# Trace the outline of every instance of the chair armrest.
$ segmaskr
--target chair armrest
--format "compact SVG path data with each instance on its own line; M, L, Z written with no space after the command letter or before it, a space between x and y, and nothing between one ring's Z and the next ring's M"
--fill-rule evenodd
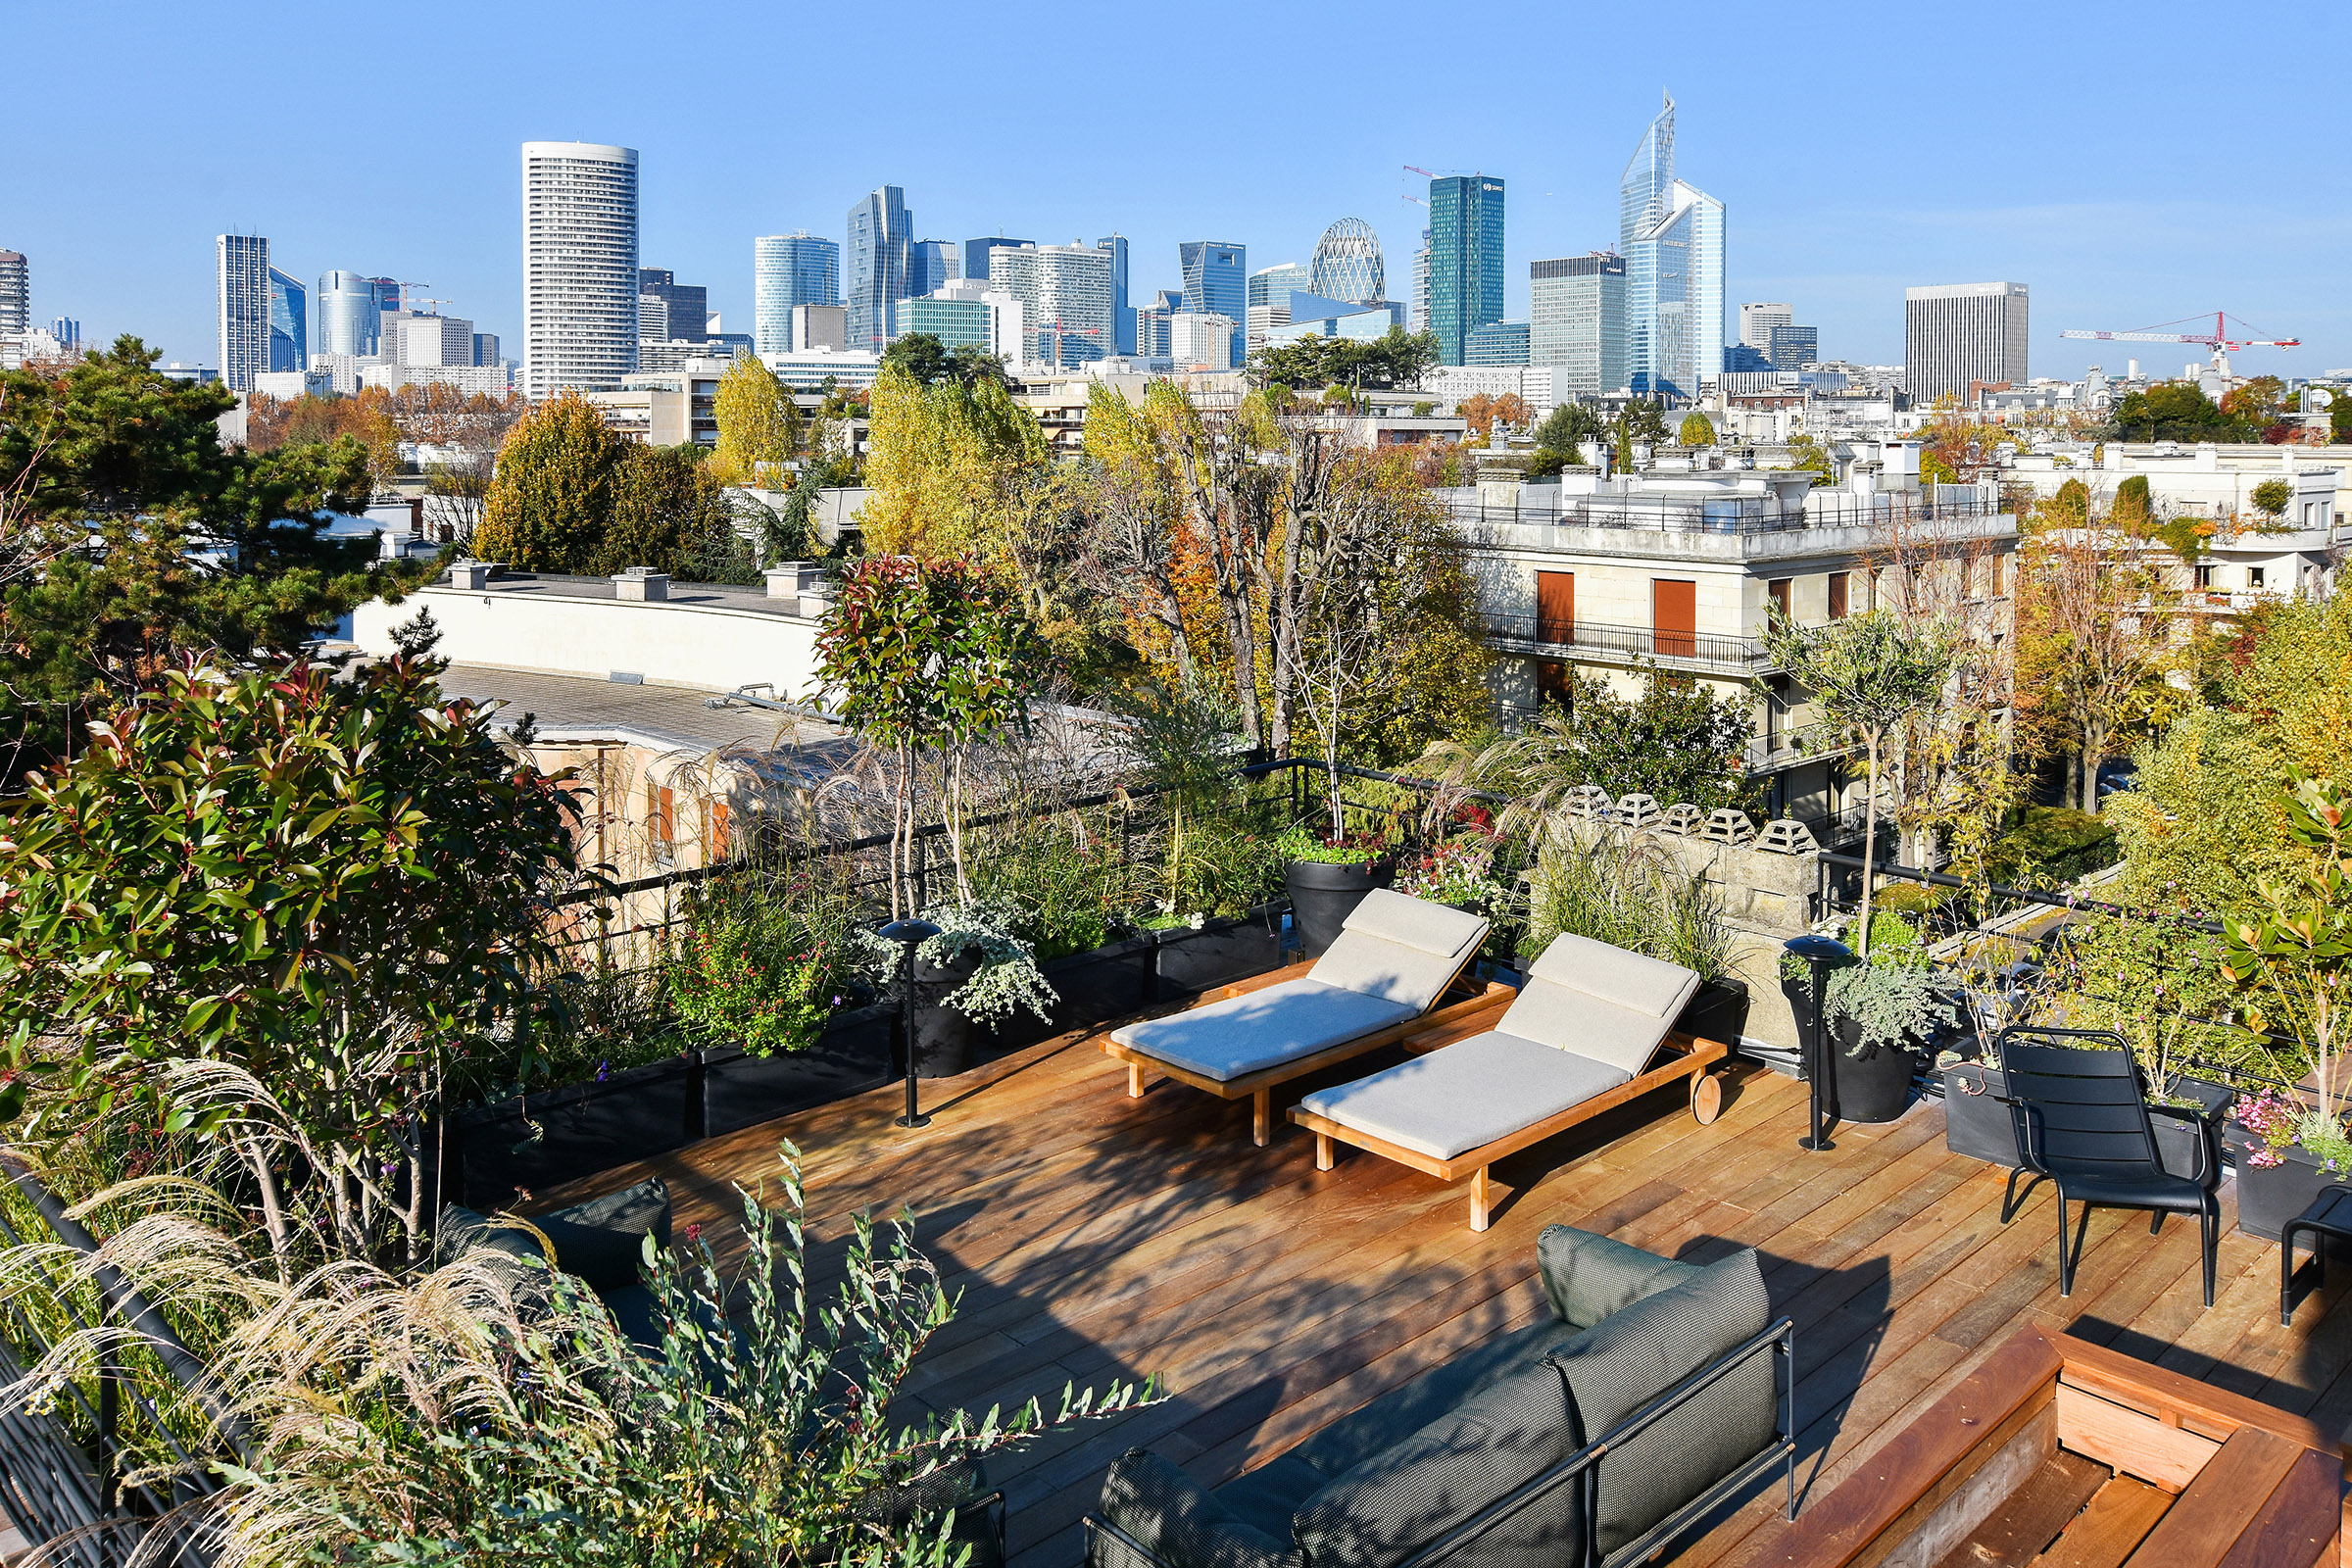
M1099 1512L1086 1516L1089 1568L1298 1568L1297 1550L1230 1514L1215 1498L1170 1461L1143 1449L1130 1449L1115 1461L1105 1479Z

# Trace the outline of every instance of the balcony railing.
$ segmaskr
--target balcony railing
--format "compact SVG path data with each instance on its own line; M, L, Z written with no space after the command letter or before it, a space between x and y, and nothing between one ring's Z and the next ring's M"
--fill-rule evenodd
M1534 614L1487 612L1481 618L1488 639L1501 650L1554 660L1651 661L1663 666L1752 675L1772 667L1770 658L1759 641L1718 634L1577 621L1569 624Z
M1588 527L1661 532L1690 532L1740 535L1780 533L1807 529L1880 527L1932 520L1997 516L1999 500L1977 487L1938 486L1936 493L1891 492L1866 495L1840 490L1817 490L1802 497L1802 506L1786 506L1774 495L1698 498L1647 496L1585 495L1502 505L1482 501L1475 491L1456 490L1446 496L1450 516L1476 546L1502 548L1529 543L1499 533L1482 538L1482 531L1500 528Z

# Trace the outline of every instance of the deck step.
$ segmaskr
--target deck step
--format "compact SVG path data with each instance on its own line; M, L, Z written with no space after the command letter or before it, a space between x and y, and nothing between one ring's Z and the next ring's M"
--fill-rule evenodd
M2050 1454L1997 1510L1942 1558L1937 1568L1991 1568L1998 1564L2022 1568L2041 1554L2114 1474L2106 1467L2061 1447Z
M2031 1568L2120 1568L2171 1506L2173 1495L2132 1477L2118 1474L2101 1486L2079 1514L2048 1548L2033 1561Z

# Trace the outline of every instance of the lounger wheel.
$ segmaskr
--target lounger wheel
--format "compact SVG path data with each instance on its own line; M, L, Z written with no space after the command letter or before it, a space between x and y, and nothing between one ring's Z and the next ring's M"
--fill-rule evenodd
M1722 1082L1712 1074L1702 1071L1693 1077L1690 1094L1691 1112L1700 1125L1711 1125L1720 1115L1722 1104Z

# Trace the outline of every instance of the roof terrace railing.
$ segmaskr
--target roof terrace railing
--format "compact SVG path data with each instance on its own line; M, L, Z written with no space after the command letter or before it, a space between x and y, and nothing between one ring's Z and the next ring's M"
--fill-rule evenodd
M1928 491L1865 493L1819 489L1802 496L1800 505L1787 505L1775 494L1705 497L1592 494L1528 500L1524 493L1509 504L1490 502L1469 491L1455 491L1447 500L1450 516L1475 545L1500 549L1528 543L1498 534L1482 538L1480 530L1506 528L1586 527L1639 531L1750 535L1832 528L1882 527L1918 522L1997 516L2000 502L1980 487L1937 486Z

